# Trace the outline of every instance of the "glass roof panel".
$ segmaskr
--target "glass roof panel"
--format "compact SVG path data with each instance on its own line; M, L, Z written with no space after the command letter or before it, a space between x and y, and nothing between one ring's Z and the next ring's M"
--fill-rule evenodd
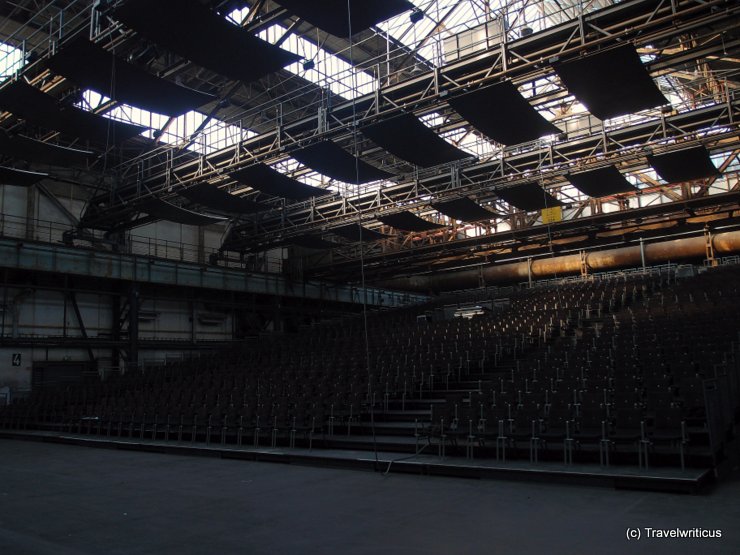
M21 50L5 43L0 43L0 82L4 81L18 71L25 65L25 61L23 59L23 54Z
M349 63L319 46L314 42L302 36L294 34L280 24L276 24L256 34L262 39L273 44L279 44L281 48L302 57L304 60L288 66L284 69L346 99L353 99L366 94L372 93L376 88L376 81L374 77L366 72L354 69ZM249 8L243 8L231 11L226 18L236 24L242 24L249 12Z
M161 143L175 146L182 145L189 141L192 136L207 119L205 114L195 111L191 111L170 121L170 117L120 103L102 115L115 120L150 127L142 135L148 138L158 137ZM200 154L209 154L233 146L246 139L255 136L255 132L222 121L213 117L187 147L187 149ZM86 110L91 111L110 103L110 99L90 90L86 90L83 94L83 101L78 105Z

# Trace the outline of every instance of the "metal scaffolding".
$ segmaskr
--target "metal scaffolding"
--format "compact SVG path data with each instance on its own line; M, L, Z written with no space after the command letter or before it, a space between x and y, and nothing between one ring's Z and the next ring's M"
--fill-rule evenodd
M284 244L293 237L325 234L349 221L387 232L376 216L407 209L446 227L440 232L396 233L393 238L370 244L339 243L328 253L307 255L304 267L326 277L364 257L378 261L378 277L389 271L395 259L424 269L443 252L444 264L478 263L482 253L468 251L471 242L481 245L483 256L502 252L501 233L544 234L541 215L522 212L502 200L495 192L533 179L565 205L562 218L581 234L602 213L622 213L611 226L629 229L639 209L665 204L661 217L677 212L676 206L698 198L715 198L703 210L716 212L736 201L737 185L738 118L737 67L730 61L740 48L736 31L740 8L723 0L675 0L482 2L470 0L417 0L421 20L403 14L349 40L330 35L291 15L276 2L260 1L229 15L234 22L260 37L304 57L306 61L251 84L235 82L149 47L109 15L102 3L78 2L57 3L19 2L0 33L3 42L20 48L27 63L18 74L53 95L70 95L70 83L49 73L40 62L83 28L94 41L147 66L150 71L218 97L218 101L183 119L161 118L84 91L78 105L109 117L156 127L137 144L105 150L87 171L91 206L79 229L102 227L120 231L153 221L139 213L136 203L151 196L183 204L178 192L194 184L208 183L266 204L265 212L233 218L227 249L254 254ZM553 62L625 43L634 44L650 74L672 105L602 122L588 113L552 72ZM511 146L498 145L477 132L450 107L446 99L460 92L503 81L511 81L536 110L563 130L562 134ZM366 140L356 141L356 127L392 116L402 110L410 111L448 141L475 155L474 159L421 169L401 160ZM290 151L328 139L395 175L394 179L358 186L334 181L293 160ZM722 169L723 178L673 186L662 182L645 163L645 153L661 153L694 145L705 145ZM335 194L294 203L272 198L233 181L230 172L263 162L306 183L331 190ZM596 168L615 164L638 188L637 193L592 200L564 182L569 171ZM430 203L464 196L501 214L489 222L472 225L452 220L432 209ZM11 131L20 124L6 114L2 124ZM42 139L62 141L54 133ZM226 249L221 254L226 261L232 256Z

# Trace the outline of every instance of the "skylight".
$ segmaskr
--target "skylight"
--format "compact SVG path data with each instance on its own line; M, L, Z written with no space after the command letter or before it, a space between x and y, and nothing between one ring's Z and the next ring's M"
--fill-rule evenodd
M436 66L440 66L477 51L492 47L500 43L504 33L509 41L578 17L582 11L586 13L617 2L614 0L593 0L587 3L571 0L532 2L528 0L492 0L485 2L478 0L410 0L425 16L414 25L407 12L377 26L396 41L415 51L418 57Z
M500 152L501 149L497 147L482 137L463 128L453 130L439 133L438 128L442 126L446 121L445 117L436 111L420 117L420 121L425 125L439 134L439 136L464 151L481 159L487 159Z
M285 50L301 56L310 63L297 62L286 67L287 71L329 90L345 99L353 99L374 92L376 88L376 81L374 77L366 72L354 69L349 63L321 48L312 42L294 34L290 34L279 46ZM287 31L283 26L276 24L259 33L259 37L271 43L275 43L283 37Z
M235 9L226 16L226 19L232 23L239 26L243 24L247 17L250 11L250 7L244 7L239 9Z
M353 99L374 92L376 88L376 81L374 76L362 71L354 69L352 65L335 55L321 48L315 43L303 37L290 33L283 25L275 24L260 32L257 36L272 44L280 43L281 48L302 57L303 61L289 65L285 69L291 73L329 90L346 99ZM226 19L240 26L249 13L249 7L231 11Z
M176 118L168 125L170 117L131 106L122 103L103 115L111 119L139 125L149 128L141 135L152 139L159 135L159 140L164 144L176 146L185 144L196 131L207 119L206 115L196 111L191 111ZM186 149L201 154L209 154L235 145L247 139L256 135L253 131L229 124L220 120L213 118ZM83 92L82 108L88 110L94 110L108 103L110 99L90 90Z
M1 82L12 76L24 66L25 64L22 51L10 45L4 43L0 43L0 82Z

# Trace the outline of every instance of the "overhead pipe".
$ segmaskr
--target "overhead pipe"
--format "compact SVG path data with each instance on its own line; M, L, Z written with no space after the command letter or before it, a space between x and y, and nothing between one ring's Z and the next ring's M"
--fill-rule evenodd
M584 261L581 253L563 256L503 264L496 264L465 270L395 279L381 282L379 286L395 289L438 292L478 287L481 280L486 284L512 283L537 279L572 275L581 273ZM700 258L706 257L708 239L710 241L715 255L727 255L740 252L740 231L732 231L703 236L677 239L655 243L641 243L637 245L593 252L585 253L585 267L590 272L596 272Z

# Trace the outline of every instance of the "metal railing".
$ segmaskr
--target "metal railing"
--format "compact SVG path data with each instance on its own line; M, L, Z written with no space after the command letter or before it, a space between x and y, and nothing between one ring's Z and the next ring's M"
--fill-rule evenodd
M669 263L658 265L642 267L628 268L584 275L567 276L559 278L551 278L539 280L533 280L531 285L527 282L523 282L518 285L522 288L539 287L543 287L568 283L582 282L603 281L622 278L622 277L639 275L658 276L667 276L670 278L674 276L678 265Z
M4 70L4 78L18 75L26 65L28 60L40 60L56 52L59 43L67 34L78 29L90 19L90 0L70 0L64 8L59 8L56 2L49 2L42 8L31 14L25 24L18 25L9 33L5 31L15 24L14 20L6 19L0 26L0 40L15 50L9 50L0 55L0 65Z
M87 229L85 234L93 246L122 254L128 254L207 265L211 256L220 253L218 248L127 233L124 244L120 245L107 240L102 232ZM65 234L75 232L75 227L66 223L0 213L0 237L11 238L55 244L65 243ZM277 273L283 273L283 262L281 258L265 254L240 260L230 259L219 259L219 265L226 268Z

